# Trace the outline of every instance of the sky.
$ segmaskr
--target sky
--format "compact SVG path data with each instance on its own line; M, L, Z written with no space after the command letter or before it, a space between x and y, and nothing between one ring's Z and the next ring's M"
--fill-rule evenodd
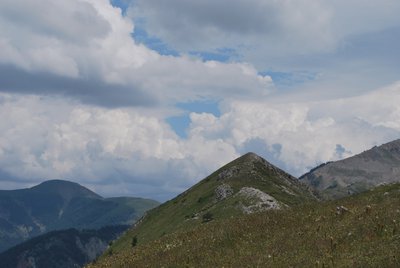
M110 0L1 0L0 6L0 190L30 187L48 179L64 179L78 182L104 196L139 196L165 201L188 188L218 168L248 151L252 151L295 176L299 176L321 163L345 158L400 137L400 15L400 1L322 0Z

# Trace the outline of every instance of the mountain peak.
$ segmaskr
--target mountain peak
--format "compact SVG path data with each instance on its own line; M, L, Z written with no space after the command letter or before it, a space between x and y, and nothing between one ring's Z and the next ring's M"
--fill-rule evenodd
M49 231L73 227L79 229L97 228L108 225L131 224L144 214L145 211L158 205L158 202L152 200L137 198L103 198L90 190L76 183L62 180L50 180L42 183L31 188L15 190L6 190L0 191L0 252L26 239Z
M328 199L334 199L343 197L347 195L361 192L369 189L383 183L391 183L400 181L400 139L399 139L374 147L361 153L348 158L333 162L323 164L300 177L304 182L312 186L323 194Z
M253 152L249 152L240 157L238 158L246 161L247 161L258 162L256 161L262 162L266 162L266 160L260 156Z
M45 192L56 193L63 197L64 200L69 200L75 197L86 197L90 198L101 199L102 197L94 192L79 184L74 182L63 180L49 180L41 183L29 189L34 191L41 192Z
M234 160L220 168L190 188L171 200L148 212L146 216L134 226L132 230L114 244L115 248L129 247L128 243L137 235L140 241L150 241L178 230L186 230L212 220L224 219L251 213L269 210L282 209L304 203L312 202L316 200L313 192L305 185L299 182L296 178L274 166L261 157L254 153L250 152Z
M248 168L254 169L257 164L257 163L263 166L271 172L277 175L277 174L282 175L279 177L285 178L296 179L296 178L282 170L276 166L272 164L262 157L253 152L248 152L230 163L222 168L228 167L234 163L235 164L241 166L248 166Z

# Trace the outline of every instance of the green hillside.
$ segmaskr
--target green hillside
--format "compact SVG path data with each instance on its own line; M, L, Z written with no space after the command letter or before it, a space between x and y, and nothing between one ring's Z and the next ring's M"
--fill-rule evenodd
M87 229L96 229L108 225L131 224L141 217L146 210L153 208L160 203L153 200L137 198L104 198L84 187L76 183L59 180L53 180L47 181L28 189L0 191L0 252L30 238L50 231L70 228Z
M104 252L110 242L120 235L129 227L125 225L121 226L109 226L96 230L84 230L70 229L50 232L31 239L20 244L0 254L0 263L2 268L13 268L17 267L32 268L47 268L51 267L64 268L72 268L81 267L85 264L91 261Z
M109 250L106 257L89 266L90 268L97 267L400 267L400 184L394 184L379 187L364 193L339 200L320 203L306 204L282 210L274 210L218 220L200 224L189 230L182 230L136 246L126 245L125 250L115 251ZM140 233L137 234L140 242Z
M175 232L184 232L213 221L218 221L245 214L249 214L259 211L284 209L317 200L312 192L290 175L275 167L257 155L249 153L226 165L175 198L148 212L145 217L123 236L114 243L110 250L116 253L122 251L130 250L133 239L137 239L138 244L144 244Z

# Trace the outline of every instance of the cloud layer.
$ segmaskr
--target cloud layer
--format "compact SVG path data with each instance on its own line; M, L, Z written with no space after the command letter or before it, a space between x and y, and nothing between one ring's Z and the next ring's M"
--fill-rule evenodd
M283 45L286 52L313 49L323 50L331 46L332 40L330 25L331 11L320 1L303 0L299 1L269 1L255 0L213 1L209 0L201 1L191 1L175 0L166 2L161 0L135 1L131 13L134 19L142 17L149 32L159 37L180 50L188 51L193 50L208 50L223 47L235 47L244 46L250 49L263 46L272 52L281 50ZM295 42L299 40L303 41L295 47L290 41ZM280 46L276 46L279 42Z
M303 0L297 1L285 0L281 1L267 0L201 1L174 0L166 2L161 0L139 0L133 2L130 14L134 19L143 18L146 29L152 34L159 37L179 50L210 50L223 47L255 49L260 57L275 55L279 57L281 53L292 55L332 51L348 36L370 32L376 32L389 27L398 26L399 20L396 14L400 7L398 2L391 0L381 1L379 5L356 0L348 1L324 1Z
M136 44L131 35L134 29L133 23L127 18L122 16L120 9L111 6L107 0L95 1L27 1L3 1L0 5L0 66L2 83L0 90L4 92L63 95L88 103L111 107L132 106L167 105L179 101L195 100L199 98L220 98L226 96L261 96L271 89L272 84L269 77L260 76L254 68L247 64L225 64L214 62L205 63L186 57L174 57L162 56L140 44ZM45 9L48 15L42 16Z
M192 113L187 139L179 138L162 119L141 113L133 108L110 109L81 105L60 99L1 94L0 116L5 119L0 122L0 164L2 172L10 175L14 184L19 177L22 185L31 179L33 183L43 179L62 178L76 179L107 195L114 194L134 194L151 196L162 200L180 192L222 165L248 151L255 151L274 163L296 175L300 175L319 163L350 156L368 148L399 137L400 131L399 117L400 83L361 96L331 101L288 103L235 101L227 103L220 117L204 113ZM114 190L113 185L125 186ZM2 178L3 184L8 178Z
M400 131L400 83L392 83L399 79L398 53L400 21L398 14L400 5L397 1L385 0L378 5L360 1L262 0L206 1L158 0L134 1L126 14L106 0L51 1L47 0L6 0L0 2L0 160L0 189L30 186L45 179L72 179L106 195L138 195L164 200L184 190L222 165L248 151L254 151L295 175L299 175L321 162L339 159L399 137ZM179 108L201 101L219 104L220 113L190 113L187 137L178 137L166 118L183 113ZM134 32L143 29L179 51L175 56L162 55L134 39ZM262 75L264 68L279 70L274 74L289 77L307 76L307 86L295 82L287 92L281 92L269 75ZM237 54L236 61L229 59L224 62L202 60L194 55L222 50Z

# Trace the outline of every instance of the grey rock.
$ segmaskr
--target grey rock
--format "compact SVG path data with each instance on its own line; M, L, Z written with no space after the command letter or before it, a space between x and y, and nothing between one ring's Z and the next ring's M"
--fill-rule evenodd
M400 182L400 139L399 139L368 150L349 158L334 162L330 162L319 166L299 178L302 181L322 193L325 199L337 199L349 195L359 193L377 186L388 183Z
M221 201L232 195L234 191L233 190L231 186L227 184L223 184L219 186L215 189L215 193L216 199L217 201Z

